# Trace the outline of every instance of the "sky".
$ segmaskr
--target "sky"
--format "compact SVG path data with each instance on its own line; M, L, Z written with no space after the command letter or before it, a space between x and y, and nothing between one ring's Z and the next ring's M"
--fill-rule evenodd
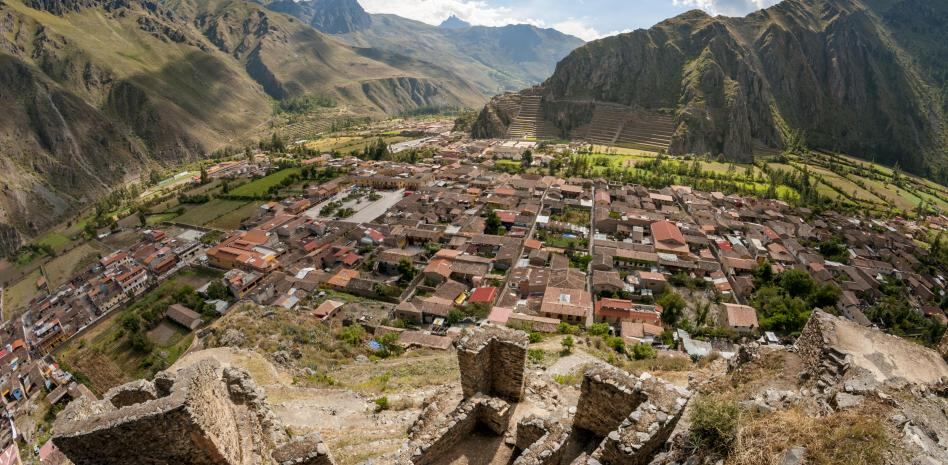
M464 20L476 25L495 26L524 23L544 27L551 27L588 41L623 32L649 27L665 19L695 8L700 8L714 15L742 16L750 12L776 4L779 0L359 0L365 9L372 13L390 13L436 25L453 14Z

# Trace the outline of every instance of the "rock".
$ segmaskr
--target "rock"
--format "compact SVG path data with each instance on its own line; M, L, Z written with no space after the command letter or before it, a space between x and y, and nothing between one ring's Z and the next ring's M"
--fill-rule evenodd
M369 362L369 360L367 356L363 355L360 354L355 357L355 361L358 363L365 363Z
M806 448L802 447L794 447L786 451L785 451L781 458L780 465L799 465L803 464L803 461L806 454Z
M238 330L232 328L228 328L221 337L219 342L222 346L233 347L238 347L243 345L246 341L243 333Z
M834 398L834 403L837 409L845 409L855 407L859 405L863 402L864 398L862 396L854 395L843 392L838 392Z

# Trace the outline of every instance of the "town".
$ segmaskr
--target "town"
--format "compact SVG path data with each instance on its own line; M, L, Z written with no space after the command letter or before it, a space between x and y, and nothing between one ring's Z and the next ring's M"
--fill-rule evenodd
M100 397L110 388L139 377L149 378L203 344L213 327L250 308L274 308L354 342L374 359L411 350L450 351L469 327L503 326L528 332L531 345L555 337L563 354L593 335L603 360L616 366L638 360L673 359L689 364L709 359L736 357L741 343L791 344L817 309L936 347L946 325L943 232L948 218L937 214L880 216L803 204L800 194L766 197L742 190L731 165L718 190L701 190L702 163L724 165L713 160L685 159L642 150L618 152L581 142L551 143L526 140L473 140L446 120L418 119L392 122L312 140L284 142L277 135L256 147L223 154L185 175L173 177L151 190L148 204L91 230L87 240L103 245L121 235L126 246L107 251L58 286L42 274L25 278L32 291L20 310L4 305L0 378L7 421L0 428L3 443L52 464L62 456L48 439L51 420L35 412L58 412L70 399ZM627 175L664 163L677 164L698 171L688 183L637 183ZM309 377L331 376L327 368L307 367ZM745 166L752 180L761 167Z

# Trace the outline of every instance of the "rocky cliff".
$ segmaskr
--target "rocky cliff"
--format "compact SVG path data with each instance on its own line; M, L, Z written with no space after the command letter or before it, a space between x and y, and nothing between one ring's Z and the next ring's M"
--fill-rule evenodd
M546 116L562 129L588 124L593 116L579 112L550 112L550 107L605 102L624 105L634 110L674 112L675 130L668 148L672 153L718 153L737 160L750 160L755 143L780 148L788 130L803 130L811 146L841 151L891 164L922 174L937 176L946 162L945 60L944 27L925 27L947 9L940 0L899 0L890 2L853 0L789 0L743 18L711 17L700 11L689 12L653 27L592 42L568 55L541 87L527 92L542 94ZM475 126L477 135L504 133L503 118L492 118L501 111L496 98L479 121L496 127ZM572 122L568 116L577 113L584 119Z

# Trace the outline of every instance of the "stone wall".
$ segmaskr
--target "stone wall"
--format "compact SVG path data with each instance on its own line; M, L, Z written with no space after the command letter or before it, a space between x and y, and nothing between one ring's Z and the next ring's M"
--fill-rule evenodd
M520 401L523 393L524 373L527 354L528 339L526 333L502 327L487 326L477 329L460 340L458 344L458 360L461 376L461 385L465 397L471 397L478 393L499 397L516 402Z
M513 465L554 465L560 463L566 450L566 445L571 433L570 425L562 422L551 423L548 431L544 435L524 449L520 456L515 460Z
M581 387L581 393L574 421L574 427L587 430L600 437L604 437L617 428L639 404L646 400L645 394L635 388L635 380L627 374L614 369L598 367L588 371L585 375Z
M473 433L476 428L483 427L498 435L502 434L506 431L513 409L508 403L500 399L478 394L462 402L436 426L429 428L429 432L417 435L409 446L411 453L410 462L415 465L428 465L436 461L452 449L467 436Z
M531 415L520 420L517 425L516 434L516 447L521 450L526 449L538 441L550 431L545 420L535 415Z
M818 316L819 311L815 311L811 316L794 345L796 351L802 360L808 372L814 374L819 371L826 343L824 335L824 329L821 320Z
M58 417L53 428L53 442L75 465L150 464L241 465L276 463L285 463L270 454L278 450L277 445L288 439L266 403L263 394L244 371L231 368L223 370L215 360L204 360L176 373L161 372L153 382L136 381L113 389L100 401L81 398L71 403ZM285 450L281 457L291 459L290 463L331 465L331 458L318 439L310 438L308 442L297 442Z

